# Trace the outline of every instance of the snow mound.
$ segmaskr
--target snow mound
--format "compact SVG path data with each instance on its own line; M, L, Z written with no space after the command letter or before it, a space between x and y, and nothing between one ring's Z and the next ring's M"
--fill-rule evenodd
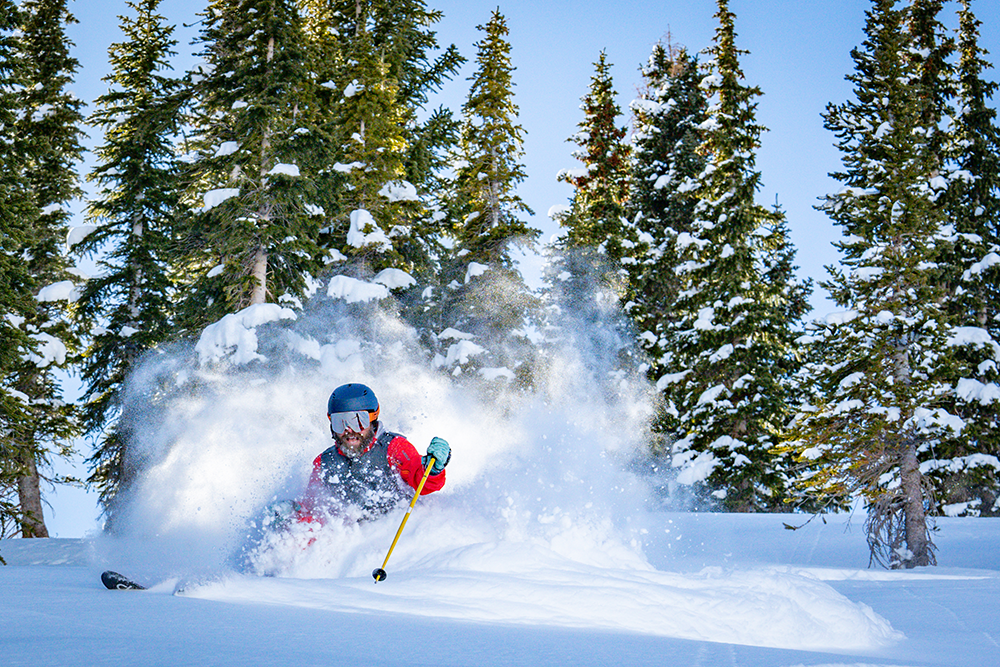
M850 601L811 571L777 567L731 570L711 566L694 573L657 571L649 564L638 544L623 535L606 516L580 511L529 512L525 504L514 502L492 522L470 510L472 492L420 500L387 563L387 580L375 586L370 571L382 565L404 511L402 507L388 518L372 523L335 520L322 527L303 523L264 542L251 558L255 576L233 574L186 590L184 595L223 602L281 605L350 613L384 612L488 623L599 629L685 639L799 650L872 650L889 645L904 638L867 605Z
M282 557L296 553L281 577L230 576L185 590L187 596L224 602L281 605L350 613L384 612L488 623L601 629L684 639L801 650L870 650L897 642L903 637L865 604L853 603L819 579L773 568L728 572L712 567L691 575L656 571L623 544L604 544L608 551L596 549L593 541L570 557L558 551L558 540L498 541L451 543L456 527L426 527L403 538L387 565L388 579L375 586L369 572L385 558L373 545L371 532L382 532L383 543L389 544L394 526L364 527L354 525L307 535L315 541L308 547L305 533L288 543ZM325 569L332 578L293 578L306 572L321 577ZM444 546L420 549L419 544L428 542ZM586 538L572 542L576 548L587 542Z

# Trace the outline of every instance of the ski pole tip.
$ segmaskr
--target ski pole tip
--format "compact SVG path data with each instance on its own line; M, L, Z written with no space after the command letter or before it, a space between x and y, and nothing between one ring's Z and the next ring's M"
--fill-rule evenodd
M372 573L372 575L376 583L385 580L387 575L384 569L380 568L376 568Z

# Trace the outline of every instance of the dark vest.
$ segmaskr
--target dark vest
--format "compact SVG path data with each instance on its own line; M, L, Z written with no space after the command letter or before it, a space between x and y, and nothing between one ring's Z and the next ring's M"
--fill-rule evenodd
M349 458L340 453L336 444L323 452L320 456L321 478L325 485L328 499L316 499L333 514L340 514L343 507L350 505L360 509L364 518L369 518L384 514L394 508L400 500L407 497L406 491L408 487L394 468L389 464L387 456L388 444L401 435L386 431L378 434L375 442L370 450L356 459Z

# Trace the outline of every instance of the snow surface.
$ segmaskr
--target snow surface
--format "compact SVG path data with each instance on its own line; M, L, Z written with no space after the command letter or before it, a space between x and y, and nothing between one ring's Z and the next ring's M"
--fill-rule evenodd
M1000 521L993 519L945 519L940 522L941 567L902 572L865 569L866 555L858 517L836 516L793 532L782 529L782 522L801 524L803 516L650 513L644 519L661 527L648 535L642 549L617 542L600 525L570 524L547 540L519 538L474 512L461 522L455 497L429 498L417 506L387 566L388 579L375 585L368 572L379 565L398 525L399 514L379 524L340 528L301 553L301 562L276 577L232 573L162 579L133 564L149 592L111 592L101 587L99 573L122 562L109 556L122 547L107 538L1 541L0 552L10 565L0 568L0 638L6 666L182 665L654 665L887 667L893 665L952 667L995 665L1000 654ZM170 551L181 546L149 541L141 547Z
M1000 520L945 517L936 535L938 567L899 572L869 569L861 517L703 514L684 511L686 488L676 475L649 474L641 428L652 409L652 387L608 372L609 351L574 344L549 349L549 375L537 374L538 396L504 392L502 382L484 399L431 366L411 329L361 295L379 284L333 282L302 312L255 305L206 329L197 349L204 365L184 367L184 352L151 356L133 376L135 393L157 392L156 405L136 419L139 452L146 466L119 510L119 534L70 539L0 541L0 553L11 565L0 568L1 665L436 665L626 665L962 667L998 664L1000 646ZM406 502L380 521L299 525L288 533L260 535L269 504L301 494L315 456L330 444L325 408L330 389L350 380L364 382L377 391L386 428L406 434L421 453L434 435L446 438L454 448L445 488L418 501L385 568L389 578L375 585L370 572L381 565L405 512ZM141 592L106 591L98 578L105 568L120 571L151 588ZM470 352L460 331L447 331L456 359Z

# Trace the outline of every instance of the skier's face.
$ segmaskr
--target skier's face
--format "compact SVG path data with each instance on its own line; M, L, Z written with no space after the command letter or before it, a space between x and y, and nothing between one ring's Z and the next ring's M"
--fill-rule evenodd
M374 424L370 424L359 432L348 427L341 433L334 433L334 438L341 452L346 456L353 458L360 456L365 450L372 439L374 434Z

